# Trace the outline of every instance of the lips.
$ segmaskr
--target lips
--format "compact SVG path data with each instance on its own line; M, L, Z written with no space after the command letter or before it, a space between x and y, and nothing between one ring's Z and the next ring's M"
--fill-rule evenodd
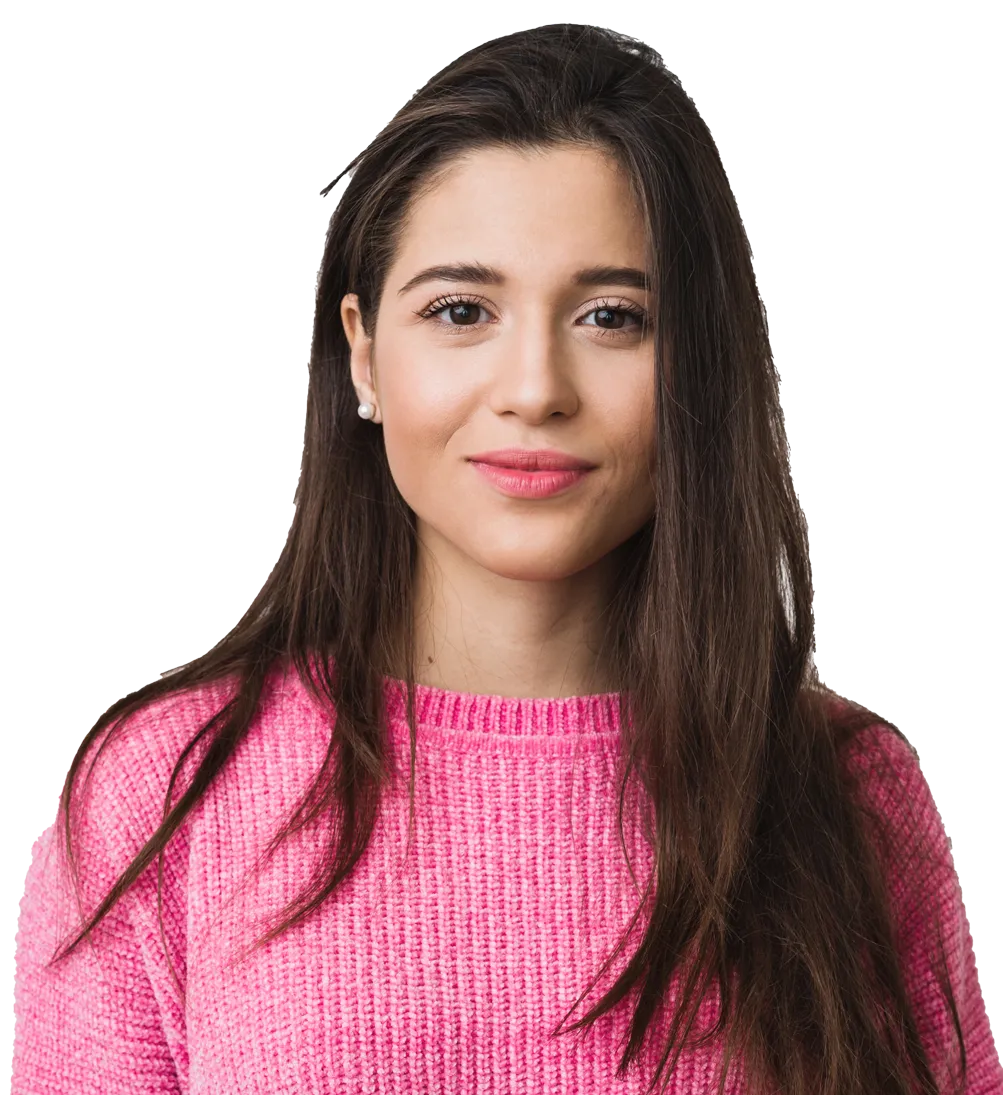
M590 469L576 468L525 469L493 464L471 459L472 466L486 480L504 495L525 500L544 499L564 493L586 479Z
M587 470L596 466L587 460L556 450L523 450L509 449L492 451L474 455L467 458L472 462L526 471Z

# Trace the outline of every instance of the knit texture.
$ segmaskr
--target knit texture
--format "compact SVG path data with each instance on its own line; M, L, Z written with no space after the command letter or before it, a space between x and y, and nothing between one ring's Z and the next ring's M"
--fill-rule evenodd
M620 722L614 694L535 700L468 694L418 686L414 846L406 859L409 750L403 687L386 679L394 754L404 782L388 794L370 844L348 883L307 919L241 963L231 961L310 880L326 835L316 822L285 842L256 875L249 871L322 765L331 731L323 711L292 670L269 677L257 718L229 763L168 846L164 867L163 937L158 923L156 859L85 944L52 970L45 964L80 919L53 824L33 846L17 931L13 1095L64 1095L435 1092L604 1095L644 1091L660 1056L669 1020L657 1021L638 1068L616 1077L633 995L584 1034L549 1037L614 948L640 899L618 839L615 764ZM936 990L928 938L930 909L939 905L947 934L949 969L969 1053L968 1095L1003 1094L1003 1075L980 990L970 932L948 838L913 749L886 726L865 730L856 754L872 803L895 820L902 863L931 857L918 888L895 868L892 880L909 988L935 1068L945 1076L952 1024ZM230 696L222 684L158 701L137 713L99 756L82 802L79 849L85 910L90 913L159 823L172 767L192 735ZM709 1092L719 1072L718 1049L685 1052L668 1090L675 1095ZM644 887L652 855L625 802L624 835L637 885ZM566 1022L580 1018L615 980L640 938L640 923L612 967ZM741 1064L733 1064L726 1091L741 1092ZM700 1012L708 1026L718 1014L716 996ZM171 975L168 956L186 990L186 1006Z

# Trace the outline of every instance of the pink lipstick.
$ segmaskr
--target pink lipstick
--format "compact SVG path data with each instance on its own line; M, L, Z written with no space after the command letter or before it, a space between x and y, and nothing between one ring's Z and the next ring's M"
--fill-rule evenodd
M528 471L473 462L475 469L504 493L515 497L534 498L548 497L565 490L585 478L589 471L571 469L548 471Z

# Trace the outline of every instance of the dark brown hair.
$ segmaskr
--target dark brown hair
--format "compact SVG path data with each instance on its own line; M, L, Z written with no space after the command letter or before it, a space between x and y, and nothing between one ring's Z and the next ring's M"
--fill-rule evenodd
M720 1021L708 1036L727 1031L720 1091L732 1056L742 1054L750 1091L778 1090L789 1095L932 1095L939 1090L904 983L883 859L847 772L846 753L863 728L886 720L840 698L817 678L807 526L792 484L778 381L743 224L711 133L677 79L651 46L600 27L556 23L501 37L470 50L432 77L322 193L352 172L330 221L317 288L302 464L289 537L271 574L238 624L211 651L115 702L88 733L71 763L59 804L72 863L70 804L77 771L99 733L117 730L146 703L228 678L233 695L190 741L173 770L162 822L59 959L67 956L157 857L159 898L164 849L248 732L269 670L291 664L332 715L326 762L268 851L323 813L331 817L324 874L287 906L257 947L309 915L350 875L369 842L381 796L391 777L381 676L392 670L405 679L410 730L410 836L414 822L415 733L411 582L416 555L415 520L391 478L380 428L359 418L339 306L345 293L356 292L369 333L409 209L456 156L491 145L530 150L575 145L612 155L630 181L643 213L653 288L657 418L656 503L653 518L620 548L617 589L609 602L604 663L619 686L623 743L620 779L637 774L649 805L655 867L644 892L653 909L640 946L606 996L565 1031L583 1030L635 990L638 995L618 1076L634 1061L675 971L689 972L658 1070L667 1084L703 996L715 980L723 995ZM948 999L965 1069L964 1041L949 980L940 983ZM190 779L178 780L189 756L199 758Z

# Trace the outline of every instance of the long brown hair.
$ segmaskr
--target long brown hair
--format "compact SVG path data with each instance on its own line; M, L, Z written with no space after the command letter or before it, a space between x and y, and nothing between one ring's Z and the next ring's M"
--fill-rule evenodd
M75 777L95 738L109 730L97 753L143 704L227 678L232 696L191 740L174 767L161 824L58 959L66 958L157 857L159 898L164 849L248 732L270 669L291 664L332 715L329 750L316 779L270 848L325 812L330 818L325 872L291 902L254 946L261 946L310 914L349 877L366 848L390 771L382 675L392 669L405 679L411 739L409 793L414 823L415 736L411 582L416 555L415 519L392 480L379 427L359 419L339 307L345 293L357 292L369 334L409 208L457 154L496 145L522 149L574 144L608 152L623 167L643 210L653 284L657 419L656 506L652 519L622 546L616 593L609 602L605 662L619 686L624 749L620 778L639 776L649 803L655 866L645 891L653 909L641 943L618 980L589 1012L561 1033L583 1030L636 989L637 999L618 1076L635 1060L674 972L689 971L651 1092L670 1077L697 1008L713 980L722 990L720 1029L728 1033L719 1092L732 1054L742 1053L751 1090L803 1095L906 1095L939 1091L904 983L883 860L847 773L846 752L863 728L887 721L837 695L817 678L807 528L791 479L778 380L744 226L711 134L678 80L649 45L600 27L558 23L500 37L470 50L433 76L322 193L352 172L330 221L317 288L301 473L289 537L271 574L238 624L207 653L113 703L88 733L70 765L59 805L72 864L70 808ZM964 1043L950 982L940 982L950 1006L965 1068ZM199 758L190 779L178 780L189 757Z

